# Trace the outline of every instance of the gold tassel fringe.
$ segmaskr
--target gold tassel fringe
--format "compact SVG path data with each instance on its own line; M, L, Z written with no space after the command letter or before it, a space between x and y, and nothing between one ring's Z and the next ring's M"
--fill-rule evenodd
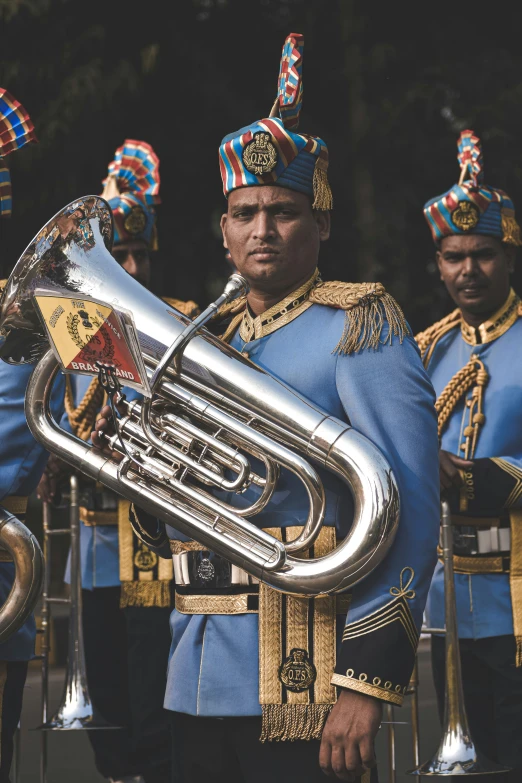
M516 637L516 667L518 668L522 666L522 637Z
M273 741L287 741L321 739L323 728L333 705L329 704L263 704L262 709L262 726L260 742Z
M312 209L328 211L333 209L333 197L327 176L327 172L328 162L318 157L315 164L313 179L313 186L314 200Z
M510 245L521 246L522 244L522 240L520 228L515 218L513 210L504 208L502 211L502 221L503 241Z
M156 581L125 581L121 583L121 588L120 607L123 608L131 606L146 607L169 607L171 603L170 581L164 580Z
M397 337L402 344L405 335L409 334L409 329L402 311L399 306L390 294L385 293L380 296L371 295L360 300L358 304L346 312L345 324L342 336L333 353L350 354L363 350L367 348L376 349L382 344L392 344L393 337ZM381 340L382 333L385 321L389 322L389 330L385 341Z

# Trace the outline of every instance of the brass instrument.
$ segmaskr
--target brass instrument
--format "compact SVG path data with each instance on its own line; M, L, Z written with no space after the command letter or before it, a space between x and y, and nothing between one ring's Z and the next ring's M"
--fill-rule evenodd
M0 544L13 558L15 569L15 580L6 601L0 609L0 643L4 642L22 626L33 611L41 592L44 570L43 555L37 540L24 524L0 505Z
M47 783L48 758L47 749L47 731L67 730L104 729L119 728L104 721L100 716L95 714L88 690L83 639L80 552L80 531L78 489L78 478L74 475L70 476L70 527L54 529L51 525L51 508L49 503L43 503L44 556L47 565L42 596L42 621L41 625L42 639L41 651L42 671L42 696L41 700L42 724L38 727L42 732L41 740L40 777L41 783ZM64 690L60 704L52 717L48 719L48 679L49 657L50 615L51 606L58 603L67 603L70 607L68 638L68 654ZM51 541L54 536L71 535L71 581L69 598L54 597L50 595L50 573Z
M443 499L441 524L444 571L445 607L446 628L445 632L446 648L446 669L445 706L442 737L438 749L432 758L407 774L420 776L492 775L508 772L507 768L485 758L476 747L470 732L464 701L461 670L453 564L453 536L449 503ZM436 632L441 629L431 629Z
M52 418L49 405L52 383L59 366L49 350L36 365L27 391L26 410L29 427L37 439L73 467L100 482L274 588L292 594L312 596L346 590L369 574L383 560L393 541L399 521L399 493L392 470L375 445L344 422L334 418L202 328L220 306L246 291L241 276L233 276L223 295L192 323L133 280L111 257L112 217L108 204L97 196L84 196L66 207L40 231L18 262L5 287L0 306L1 357L41 355L49 343L34 300L35 293L43 292L102 302L132 313L145 365L154 391L153 400L128 404L110 445L124 456L119 464L98 450L60 429ZM284 467L299 478L309 501L309 513L299 537L284 544L248 521L266 506L276 488L280 469ZM329 556L301 560L294 555L311 547L320 530L325 514L325 490L313 462L329 470L346 483L354 498L354 523L349 534ZM247 508L239 508L215 497L211 490L220 489L239 495L252 484L260 494ZM251 457L259 460L265 469L259 473L252 468Z

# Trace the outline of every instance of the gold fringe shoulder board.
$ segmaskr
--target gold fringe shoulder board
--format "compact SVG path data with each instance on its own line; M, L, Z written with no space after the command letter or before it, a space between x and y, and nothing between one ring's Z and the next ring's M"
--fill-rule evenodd
M343 334L334 352L344 354L356 353L367 348L376 349L381 345L391 345L395 336L401 344L405 336L409 334L409 329L401 308L392 296L387 292L381 283L347 283L339 281L321 282L311 290L310 302L344 310L346 314ZM386 337L381 339L386 321L389 327Z

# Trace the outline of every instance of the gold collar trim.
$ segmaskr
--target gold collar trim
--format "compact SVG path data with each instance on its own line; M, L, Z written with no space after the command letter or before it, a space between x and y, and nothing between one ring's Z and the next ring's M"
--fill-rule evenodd
M312 305L309 299L310 293L314 286L320 281L319 271L317 268L308 281L280 302L270 308L257 317L253 317L248 307L246 308L240 325L239 334L242 340L247 343L251 341L268 335L292 321Z
M477 328L473 328L462 319L461 324L461 334L465 342L471 345L476 345L485 344L494 341L506 332L515 322L520 315L522 315L521 300L512 288L509 295L503 306L488 320L484 322Z

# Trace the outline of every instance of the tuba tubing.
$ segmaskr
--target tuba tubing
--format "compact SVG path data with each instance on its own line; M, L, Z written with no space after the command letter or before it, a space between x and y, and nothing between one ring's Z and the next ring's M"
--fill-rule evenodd
M37 540L24 524L0 505L0 545L6 549L13 558L15 569L15 579L7 600L0 609L0 643L4 642L21 627L32 613L40 595L43 581L44 569L43 555Z
M348 535L330 554L320 558L300 559L287 554L284 545L251 523L238 517L242 531L252 536L249 546L244 545L241 535L225 534L211 525L193 508L177 500L175 504L152 489L147 482L132 480L110 457L60 428L52 417L49 401L54 378L59 368L52 351L48 351L35 367L28 386L26 412L28 425L33 435L49 450L60 455L74 468L119 493L153 515L221 555L275 589L291 594L309 596L339 592L347 589L369 574L382 560L390 547L398 525L398 491L390 467L373 444L354 429L333 419L323 421L311 441L314 454L324 445L327 436L333 439L323 460L325 467L344 477L354 496L354 523ZM269 562L274 544L280 557L274 563Z
M50 353L39 361L29 384L26 399L26 415L31 432L45 447L85 474L98 480L181 532L203 544L276 589L295 595L310 596L344 591L369 574L382 561L392 544L399 522L399 492L391 467L371 441L342 421L336 419L204 329L186 339L188 319L131 278L110 255L112 217L107 203L99 197L86 196L65 207L41 230L18 261L6 285L0 304L0 356L29 356L48 340L34 298L36 292L72 296L89 304L90 298L132 313L147 372L158 385L152 406L145 405L147 420L141 431L152 452L139 452L148 469L148 477L140 476L129 459L118 465L106 455L60 429L50 413L49 400L56 363ZM285 545L246 519L231 506L222 516L211 512L212 496L204 491L191 498L192 482L183 495L172 469L172 448L161 451L149 436L157 402L173 404L177 413L203 424L203 435L226 430L224 442L255 456L261 454L267 468L266 482L275 486L279 464L296 473L309 498L309 514L297 539ZM350 532L332 553L321 558L299 559L293 553L311 548L324 520L324 491L314 463L336 474L348 487L354 499L354 518ZM216 477L223 476L222 464L228 459L223 448L216 456ZM201 469L199 479L208 485L209 474ZM197 478L198 471L193 463L188 474ZM251 473L252 479L261 485L263 478ZM261 502L268 502L269 486ZM182 343L182 354L173 349ZM187 437L184 431L176 442Z

